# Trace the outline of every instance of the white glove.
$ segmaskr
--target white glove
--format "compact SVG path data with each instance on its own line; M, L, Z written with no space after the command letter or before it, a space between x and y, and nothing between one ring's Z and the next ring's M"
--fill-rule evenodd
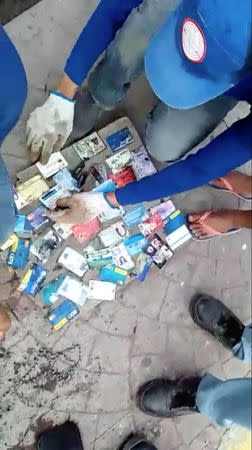
M70 100L58 94L51 92L47 100L44 105L35 109L31 114L27 122L26 129L28 151L30 152L31 161L35 162L39 159L42 164L46 164L51 154L55 151L59 151L63 146L70 134L73 128L74 110L75 101Z
M57 201L57 206L67 209L60 210L56 212L48 213L48 217L53 220L57 222L65 224L69 223L74 225L88 222L101 214L107 215L109 216L111 212L116 211L120 212L120 208L113 206L107 199L104 193L87 192L89 193L82 193L74 194L73 196L64 198Z

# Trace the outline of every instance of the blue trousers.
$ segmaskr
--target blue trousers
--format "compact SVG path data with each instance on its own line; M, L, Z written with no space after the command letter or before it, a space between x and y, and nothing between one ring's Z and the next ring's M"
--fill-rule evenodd
M252 382L251 378L233 379L223 381L207 373L202 379L197 392L196 401L197 406L200 412L215 422L223 426L229 426L236 424L247 429L251 430L251 420ZM234 350L235 356L246 362L251 362L252 336L252 328L249 326L244 329L244 331L241 342Z
M4 139L12 129L18 120L23 108L26 99L27 91L27 82L25 72L20 58L14 46L2 27L0 25L0 58L1 62L0 69L0 148ZM16 218L16 211L13 198L13 187L3 160L0 154L0 245L6 240L13 229Z

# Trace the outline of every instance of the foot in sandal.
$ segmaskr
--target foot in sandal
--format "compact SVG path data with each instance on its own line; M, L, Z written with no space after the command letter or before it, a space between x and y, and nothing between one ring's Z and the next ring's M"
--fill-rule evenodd
M194 237L200 240L204 240L213 237L228 233L235 228L234 225L234 215L232 210L221 210L216 212L212 211L187 216L190 224L189 227Z
M218 189L228 191L244 199L248 199L248 200L252 199L252 177L235 170L235 171L230 172L224 177L218 178L212 181L209 185Z

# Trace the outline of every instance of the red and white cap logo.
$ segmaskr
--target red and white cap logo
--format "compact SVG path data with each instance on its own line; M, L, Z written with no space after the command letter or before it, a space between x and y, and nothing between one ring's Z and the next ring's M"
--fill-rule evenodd
M203 32L201 28L194 19L190 18L186 18L183 22L182 27L182 46L185 56L192 62L196 63L200 63L204 60L206 53L206 40Z

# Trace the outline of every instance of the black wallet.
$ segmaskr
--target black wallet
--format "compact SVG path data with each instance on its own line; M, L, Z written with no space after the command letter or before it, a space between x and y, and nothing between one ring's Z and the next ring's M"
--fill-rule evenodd
M65 423L47 431L43 432L39 437L37 441L37 449L40 450L84 450L79 429L74 422L69 421Z

